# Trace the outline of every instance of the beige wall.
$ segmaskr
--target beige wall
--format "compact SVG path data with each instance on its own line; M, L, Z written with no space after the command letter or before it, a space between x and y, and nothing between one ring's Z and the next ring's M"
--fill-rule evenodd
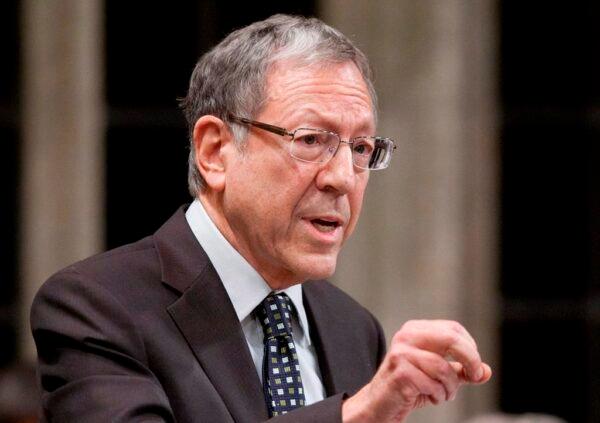
M494 1L442 0L322 0L320 16L354 39L370 58L375 71L380 110L379 134L397 139L399 145L390 169L380 173L373 172L358 229L341 257L334 280L378 316L390 338L405 320L417 318L441 318L459 320L475 335L484 358L494 364L497 344L496 297L497 143L496 139L495 68L496 34ZM495 404L495 382L483 387L469 388L451 403L418 411L410 422L459 422L481 411L493 409Z
M104 160L103 152L104 112L102 81L103 36L102 19L102 0L57 0L49 1L27 0L22 5L23 74L22 97L22 163L20 267L21 271L21 327L28 329L20 331L20 348L22 359L32 361L36 355L29 329L29 306L41 283L57 270L76 260L83 258L101 250L103 243L103 216Z

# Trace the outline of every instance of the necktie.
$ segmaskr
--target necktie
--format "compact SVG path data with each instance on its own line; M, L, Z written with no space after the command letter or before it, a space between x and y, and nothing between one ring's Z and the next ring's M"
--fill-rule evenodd
M263 386L270 417L284 414L304 405L305 400L297 354L292 337L291 317L293 306L288 296L284 293L272 293L255 309L263 328L264 338Z

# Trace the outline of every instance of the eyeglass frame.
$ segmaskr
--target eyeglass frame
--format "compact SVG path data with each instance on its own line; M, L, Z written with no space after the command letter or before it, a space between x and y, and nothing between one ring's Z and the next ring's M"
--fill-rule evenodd
M335 132L319 128L309 128L305 127L297 128L290 132L288 129L270 124L236 116L230 113L228 115L228 119L239 124L244 124L262 129L280 136L287 136L291 137L290 141L293 145L295 138L295 133L300 130L312 130L336 136L339 141L333 154L330 155L328 159L320 161L315 161L303 159L293 155L290 148L290 156L297 160L309 163L327 163L333 158L339 149L340 144L344 143L352 147L355 140L368 138L378 140L389 141L392 145L392 149L390 154L390 158L387 162L384 167L375 168L363 167L357 164L354 159L354 154L352 154L352 158L353 165L361 169L368 170L383 170L387 168L391 160L391 154L397 147L395 141L391 138L375 136L361 136L350 138L347 140L342 139L341 135Z

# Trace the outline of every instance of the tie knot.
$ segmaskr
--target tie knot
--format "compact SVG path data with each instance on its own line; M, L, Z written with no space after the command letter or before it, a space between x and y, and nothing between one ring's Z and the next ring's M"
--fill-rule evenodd
M292 334L291 319L292 307L292 303L288 296L284 293L277 293L271 292L262 302L257 308L256 311L262 326L265 338L283 336Z

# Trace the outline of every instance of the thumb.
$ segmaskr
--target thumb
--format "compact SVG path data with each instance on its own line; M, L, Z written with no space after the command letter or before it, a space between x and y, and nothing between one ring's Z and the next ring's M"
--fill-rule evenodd
M467 383L477 384L481 384L485 383L490 380L493 373L491 368L487 363L482 363L480 368L476 375L470 375L462 364L458 362L450 362L451 366L452 366L462 382Z

